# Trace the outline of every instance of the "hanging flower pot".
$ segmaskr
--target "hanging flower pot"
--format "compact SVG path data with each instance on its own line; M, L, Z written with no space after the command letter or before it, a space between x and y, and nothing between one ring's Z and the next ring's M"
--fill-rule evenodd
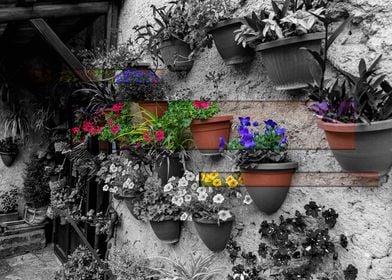
M12 165L14 162L17 156L17 153L0 153L2 161L3 161L4 165L8 167L12 166Z
M178 219L177 221L173 220L167 220L163 221L150 221L151 228L152 228L155 234L162 242L170 244L177 244L180 238L181 227L181 223Z
M185 71L189 71L193 66L194 61L189 59L189 55L191 54L191 50L189 45L183 41L175 38L173 38L166 40L162 41L160 45L160 52L162 59L169 70L174 72Z
M240 28L245 22L242 18L238 18L220 22L213 27L209 32L212 36L216 47L219 53L223 59L226 65L231 65L240 64L252 61L255 53L253 49L248 46L244 48L235 41L235 36L234 31Z
M230 139L231 123L234 116L228 115L230 116L222 116L212 117L205 120L201 120L197 119L192 121L191 125L191 129L192 135L194 139L196 147L201 152L205 154L214 154L219 153L220 138L222 137L225 139Z
M199 236L207 247L214 252L219 252L224 250L230 238L231 233L233 224L233 218L229 218L228 220L218 222L214 220L214 221L203 219L193 217L194 224Z
M168 109L168 103L165 101L139 101L139 105L143 110L147 111L156 117L161 118L165 113ZM144 119L149 119L148 115L146 114L142 111L142 115Z
M288 162L286 163L278 163L260 164L255 168L241 168L241 174L248 192L256 206L257 206L259 210L268 214L273 214L281 207L286 197L290 186L293 175L299 164L295 162Z
M172 155L162 158L158 164L158 176L161 181L162 185L165 185L171 177L176 177L181 178L184 174L184 167L180 157L178 154L172 154Z
M310 63L315 63L313 59L309 59L310 54L306 51L300 49L305 48L318 52L320 51L322 39L326 36L321 32L317 33L314 33L272 41L260 44L256 47L256 51L261 52L268 76L274 84L277 90L289 90L305 88L314 81L310 68Z
M329 145L335 157L343 169L348 172L359 173L358 175L364 176L368 175L370 176L387 174L391 168L392 164L392 120L379 121L373 122L369 125L364 123L358 124L351 123L347 124L341 123L329 123L321 120L317 120L318 127L324 130Z

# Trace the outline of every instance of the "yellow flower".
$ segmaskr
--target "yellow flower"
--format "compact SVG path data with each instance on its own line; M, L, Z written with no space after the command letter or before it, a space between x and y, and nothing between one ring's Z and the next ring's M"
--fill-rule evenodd
M210 172L209 176L212 180L216 179L219 175L219 173L215 171L211 173Z
M213 186L218 187L222 186L222 182L221 179L217 178L218 179L214 179L213 182Z
M205 177L203 181L205 183L211 183L213 181L213 177L212 179L211 177L208 173L206 176L205 174Z
M234 188L238 186L238 181L231 175L227 177L226 180L227 185L231 188Z
M202 172L201 175L201 181L204 181L206 177L206 173Z
M244 184L244 180L241 174L238 179L238 181L242 186Z

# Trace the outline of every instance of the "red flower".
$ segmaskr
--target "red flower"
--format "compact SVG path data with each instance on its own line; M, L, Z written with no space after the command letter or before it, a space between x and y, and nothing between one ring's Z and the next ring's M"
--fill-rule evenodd
M117 134L119 132L120 128L121 127L117 124L115 124L111 129L112 134Z
M71 131L73 135L79 133L80 129L79 127L73 127Z
M159 130L155 132L155 135L157 142L162 142L160 141L164 140L165 136L163 131L164 130L160 129Z
M113 112L117 113L123 110L124 106L124 105L123 103L119 103L114 105L113 106L112 108Z
M152 139L151 138L148 132L144 132L143 136L144 140L148 143L150 143Z
M194 107L197 109L204 109L208 108L211 104L211 102L207 101L194 101Z
M82 130L85 132L90 132L93 127L94 129L94 123L89 121L84 121L82 126Z

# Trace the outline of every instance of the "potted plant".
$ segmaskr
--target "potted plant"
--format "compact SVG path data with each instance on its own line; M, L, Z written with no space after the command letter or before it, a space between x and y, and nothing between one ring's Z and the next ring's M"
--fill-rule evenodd
M258 122L251 122L249 117L239 117L240 123L237 133L239 134L231 141L227 145L228 150L232 152L232 156L240 170L246 187L248 192L259 209L268 214L272 214L278 210L286 198L291 182L292 177L299 164L295 162L291 162L287 160L287 150L288 140L285 129L272 120L265 121L264 131L260 131ZM221 142L222 149L226 143L222 137Z
M100 167L96 175L96 180L104 190L102 191L111 192L115 199L124 201L129 210L134 216L137 219L142 219L137 213L133 212L133 207L135 200L140 199L145 189L144 185L147 179L151 175L151 171L149 165L144 164L136 154L131 154L127 156L124 154L119 155L115 154L106 155L100 153L99 158L101 162Z
M202 50L207 46L211 46L211 39L205 29L206 18L201 17L200 8L206 3L201 3L202 1L176 0L171 2L170 6L157 7L153 4L152 6L155 25L147 22L146 25L133 27L137 34L136 41L142 41L142 44L146 45L147 52L151 54L157 65L159 60L163 61L170 71L188 71L192 68L194 55Z
M280 9L276 2L271 0L273 11L261 11L259 15L253 12L251 17L245 17L247 24L243 25L239 29L235 31L238 44L254 46L257 51L261 52L266 69L269 77L278 90L289 90L305 88L314 80L309 69L309 64L314 62L308 59L309 54L300 50L301 47L305 47L314 51L319 51L321 47L321 42L324 37L323 26L317 16L321 15L325 12L326 2L322 1L296 1L286 0Z
M44 223L46 219L46 214L48 206L50 203L50 189L49 184L50 176L45 170L47 162L46 156L39 158L37 154L33 153L30 158L25 170L23 186L22 192L26 202L24 218L25 221L30 224L35 225Z
M18 198L18 190L16 186L12 185L10 189L6 191L0 191L0 224L5 222L14 221L18 220L17 204Z
M12 166L12 165L15 160L17 156L19 151L18 146L11 137L8 137L8 138L0 140L0 155L3 162L5 166L9 167Z
M238 176L232 175L225 177L217 172L201 173L200 177L189 171L185 171L184 176L180 178L171 178L168 183L164 186L164 191L170 193L172 197L171 202L181 208L182 213L180 219L184 221L188 219L192 219L199 236L207 247L214 252L219 252L223 250L229 240L234 220L234 215L231 211L233 207L239 205L239 199L243 196L236 187L240 185L241 180ZM245 197L244 203L251 203L250 197Z
M144 220L149 222L156 236L162 241L169 244L175 244L179 241L181 228L180 218L180 211L179 207L171 203L171 197L169 192L166 192L162 186L161 181L158 177L158 173L154 171L153 175L148 178L145 184L145 190L141 199L135 202L134 211L140 213Z

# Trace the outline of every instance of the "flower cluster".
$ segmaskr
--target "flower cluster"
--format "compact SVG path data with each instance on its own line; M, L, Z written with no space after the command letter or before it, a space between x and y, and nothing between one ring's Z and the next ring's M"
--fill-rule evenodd
M155 131L148 131L144 132L143 137L144 141L148 144L153 144L151 143L157 144L161 142L165 139L165 137L164 133L162 129L158 129L158 130L154 132Z
M101 161L101 167L97 174L97 181L103 185L103 190L122 196L137 196L144 191L144 184L150 173L149 168L141 162L136 160L131 160L122 155L110 154L111 155L100 154L99 157Z
M225 221L232 218L232 214L231 209L237 205L242 203L249 204L252 202L251 198L247 195L244 196L240 190L234 187L239 185L240 178L235 175L230 175L226 177L217 172L203 173L199 176L189 171L185 171L184 176L180 178L171 177L164 187L164 191L170 194L172 203L181 209L181 220L189 220L193 217L210 220Z
M229 151L234 151L236 160L239 166L247 166L255 164L274 162L280 162L284 160L286 156L286 152L288 144L288 140L285 128L281 127L274 121L270 119L264 122L264 130L260 131L258 121L251 122L250 117L239 117L240 124L237 130L238 135L231 141L227 143L223 137L220 138L220 149L223 150L226 145Z
M17 207L18 194L18 190L16 186L12 185L11 184L11 189L6 191L1 191L0 194L0 214L9 213L15 211Z
M218 113L219 109L216 103L217 102L203 101L194 101L192 105L191 107L190 105L190 112L193 120L194 119L207 119L212 117Z
M146 71L135 69L126 69L128 70L124 70L119 74L115 76L115 83L120 84L124 83L127 84L145 85L150 84L157 84L160 80L158 76L151 70Z
M321 119L324 121L333 122L342 122L346 123L351 122L355 122L355 110L356 110L354 101L350 99L344 100L337 102L332 103L328 100L324 100L320 102L312 104L309 108L312 111Z

